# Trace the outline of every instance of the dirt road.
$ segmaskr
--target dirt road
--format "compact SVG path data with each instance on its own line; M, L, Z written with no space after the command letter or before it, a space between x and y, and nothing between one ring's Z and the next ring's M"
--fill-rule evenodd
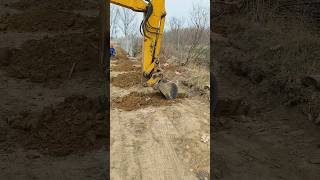
M140 72L140 69L128 68L120 68L124 63L139 67L140 63L136 61L126 60L121 59L119 60L113 60L111 66L111 78L113 78L111 85L111 152L111 179L154 179L158 180L199 179L209 179L210 147L209 133L210 128L209 113L209 106L208 102L202 101L197 97L188 97L182 92L178 99L174 101L164 100L160 94L155 94L153 89L142 87L140 80L141 76L137 76L135 80L131 77L135 74L129 72ZM121 83L116 81L122 80ZM123 78L115 78L120 76Z

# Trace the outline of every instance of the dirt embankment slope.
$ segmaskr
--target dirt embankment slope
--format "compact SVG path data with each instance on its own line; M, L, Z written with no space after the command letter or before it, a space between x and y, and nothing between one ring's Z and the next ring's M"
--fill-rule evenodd
M9 7L14 8L21 10L29 9L32 8L36 7L40 9L49 9L70 10L88 10L97 9L98 7L98 3L97 1L79 0L67 0L69 1L61 0L57 0L53 1L49 0L20 0L20 1L9 4Z
M42 40L30 40L23 43L19 49L11 49L9 57L1 59L2 69L7 71L11 77L23 79L28 79L32 82L39 83L58 81L61 83L66 80L72 75L77 76L87 77L87 73L96 74L98 79L99 67L99 62L96 58L98 54L96 46L98 39L95 33L87 33L77 33L65 35L60 35L52 37L45 36Z
M214 161L216 165L214 170L216 179L275 179L279 178L288 179L315 179L320 178L319 163L320 156L318 143L320 138L318 123L319 111L319 98L320 91L312 85L304 83L307 76L320 74L319 67L319 34L311 30L298 21L285 22L278 19L258 22L248 16L241 14L225 15L215 19L216 30L211 36L215 67L215 73L218 80L218 99L217 114L215 118L216 125L214 129Z
M83 9L99 14L95 1L23 1L5 0L0 2L0 47L5 48L0 50L0 154L5 155L0 157L0 178L5 179L104 179L106 175L107 152L105 147L107 139L106 124L105 118L107 114L104 99L105 94L103 74L100 69L98 51L98 16L87 16L82 13L72 11Z

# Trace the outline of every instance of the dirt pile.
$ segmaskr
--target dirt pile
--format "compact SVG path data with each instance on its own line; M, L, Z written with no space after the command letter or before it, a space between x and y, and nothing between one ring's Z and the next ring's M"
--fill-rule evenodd
M111 70L117 72L121 72L136 71L136 72L138 71L142 71L141 67L137 65L138 64L129 60L126 61L122 61L120 62L115 66L111 66Z
M303 26L295 25L295 28L288 28L292 26L278 24L281 22L267 22L263 25L252 21L246 18L239 19L235 22L232 18L225 18L224 20L217 23L226 24L226 31L227 37L223 40L216 40L213 49L217 62L222 67L224 67L223 72L219 70L218 74L231 72L237 76L249 80L256 88L257 95L270 98L275 96L275 100L288 105L295 105L307 101L310 97L310 89L303 86L300 79L311 74L320 74L319 68L314 68L320 66L320 62L319 39L319 34L308 31Z
M127 55L129 54L125 51L125 50L120 47L117 47L116 50L116 54L115 59L122 61L125 61L129 59Z
M111 66L111 70L114 71L121 72L136 71L142 71L141 68L140 62L138 61L134 61L129 59L127 55L128 54L125 50L120 47L116 47L116 56L111 58L115 65L113 66Z
M129 88L139 84L141 84L141 82L142 74L139 72L130 72L128 73L120 74L117 76L112 78L111 81L112 85L117 86L115 87L125 88Z
M36 7L44 9L51 9L70 10L83 10L94 9L98 9L98 1L82 0L53 0L20 0L20 1L10 4L9 7L15 8L21 10L23 10L31 8Z
M180 100L185 98L188 96L185 94L178 94L178 95L177 99L173 100L169 100L165 99L165 97L159 93L153 93L147 94L135 92L131 92L131 93L123 97L113 100L113 101L112 105L120 109L127 110L125 111L130 111L138 109L149 106L166 106L171 105L171 104L180 102Z
M99 67L98 50L95 46L98 41L98 35L93 33L76 33L74 34L64 35L52 37L46 37L41 40L31 40L24 43L20 49L12 50L12 56L8 60L3 59L0 63L2 65L1 69L6 69L10 76L17 78L25 78L29 79L33 82L40 83L44 83L48 81L57 81L61 82L68 79L70 73L74 64L74 67L72 77L83 74L85 78L88 76L87 72L95 72L94 74L99 74Z
M106 106L102 97L96 98L91 98L81 95L75 95L66 98L62 103L55 106L50 106L45 108L39 113L23 112L17 117L10 121L10 126L15 129L20 130L23 138L20 142L26 149L39 149L42 153L54 156L63 156L74 153L79 153L89 151L96 148L100 148L106 144L107 130L106 111L105 113Z
M88 17L77 14L71 12L42 8L36 8L17 14L6 15L0 18L0 24L2 27L0 30L4 31L8 30L15 31L25 31L27 32L44 31L50 32L55 31L66 31L86 29L86 30L95 29L99 28L99 22L98 18Z

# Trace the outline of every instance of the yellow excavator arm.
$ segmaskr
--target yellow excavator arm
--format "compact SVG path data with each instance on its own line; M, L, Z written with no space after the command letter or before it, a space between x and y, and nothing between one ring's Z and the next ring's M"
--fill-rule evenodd
M170 82L164 79L163 76L162 71L159 67L159 56L161 47L161 43L164 30L166 12L165 9L165 0L111 0L111 3L127 8L137 12L144 12L144 18L142 22L140 27L140 31L143 35L143 57L142 61L143 75L146 79L146 86L152 87L158 90L168 99L175 99L177 95L178 91L176 84Z
M145 12L145 11L147 8L148 4L143 0L111 0L111 3L124 7L131 9L134 11L141 12Z

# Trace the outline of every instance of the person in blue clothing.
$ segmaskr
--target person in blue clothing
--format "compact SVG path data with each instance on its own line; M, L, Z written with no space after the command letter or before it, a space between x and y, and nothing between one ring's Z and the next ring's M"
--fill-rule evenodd
M116 54L116 50L113 46L112 44L109 50L109 55L110 57L114 57Z

